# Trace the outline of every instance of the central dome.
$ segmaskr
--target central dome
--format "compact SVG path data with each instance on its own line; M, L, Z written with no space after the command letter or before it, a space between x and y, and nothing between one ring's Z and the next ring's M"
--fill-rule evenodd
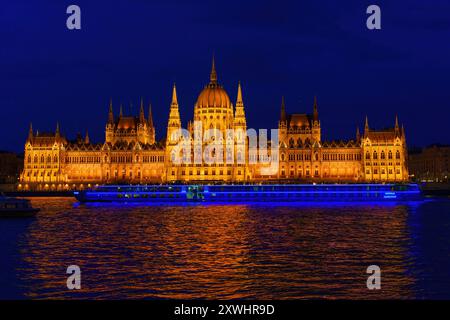
M195 106L199 108L210 108L208 107L217 108L228 108L232 109L231 101L227 93L222 86L218 84L217 79L217 73L216 73L214 60L213 60L211 73L210 78L210 83L203 89L199 95Z
M218 129L223 130L231 128L233 124L233 106L227 93L222 86L218 84L217 75L215 68L215 64L213 59L210 77L210 81L200 93L195 104L194 111L194 121L202 121L202 125L204 129Z
M229 97L225 90L221 86L209 84L202 90L198 97L196 104L197 107L202 108L214 107L231 108L231 102Z

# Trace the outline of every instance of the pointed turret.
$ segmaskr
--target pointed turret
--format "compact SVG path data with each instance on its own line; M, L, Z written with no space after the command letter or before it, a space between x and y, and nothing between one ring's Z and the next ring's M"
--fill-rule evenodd
M171 121L180 122L179 108L177 96L176 85L174 82L172 96L172 100L170 108L169 122L169 126Z
M149 104L148 113L148 124L151 129L154 126L153 123L152 108L151 103Z
M318 111L317 98L318 97L314 96L313 113L313 119L314 121L318 121L319 120L318 117Z
M154 125L153 120L152 109L151 104L149 104L148 113L148 128L150 136L149 144L154 144L156 140L156 134Z
M55 137L58 138L60 137L60 131L59 122L57 122L56 127L55 133Z
M243 106L243 102L242 93L241 84L239 80L238 85L238 90L237 95L236 106Z
M286 121L286 117L285 102L284 96L282 96L281 108L280 117L280 121L284 122Z
M33 133L32 123L30 122L29 132L28 139L28 140L32 140L34 136Z
M173 86L172 99L171 106L175 106L175 104L177 108L178 106L177 94L176 89L176 85L175 82Z
M112 99L110 99L109 109L108 116L108 123L114 123L114 117L113 112Z
M168 122L167 139L167 143L175 142L178 140L176 135L172 134L175 132L178 132L179 129L181 129L181 123L177 98L176 86L175 83L173 87L172 98Z
M394 130L397 135L400 134L400 129L398 121L398 117L396 114L395 119L395 125Z
M87 129L86 132L86 133L84 141L85 144L89 144L90 142L88 131Z
M365 133L368 133L369 129L369 126L368 117L366 114L365 123L365 131L364 129Z
M242 95L242 90L240 81L239 80L238 87L237 98L236 103L235 116L234 121L235 129L240 128L244 130L245 132L246 128L246 120L244 106Z
M357 126L356 133L356 141L359 142L361 137L360 134L359 126Z
M215 59L213 54L212 61L212 67L210 75L210 83L213 84L217 84L217 75L215 67Z
M140 112L140 116L139 114L140 119L140 123L144 123L145 119L144 107L143 100L141 97Z
M120 118L123 117L123 107L121 103L120 105L120 109L119 116Z

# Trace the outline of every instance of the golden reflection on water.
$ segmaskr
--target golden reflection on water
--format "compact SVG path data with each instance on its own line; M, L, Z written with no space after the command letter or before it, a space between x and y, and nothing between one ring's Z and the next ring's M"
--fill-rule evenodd
M261 299L340 298L414 298L413 286L415 281L407 272L410 261L407 250L410 237L407 225L408 210L407 206L345 205L300 205L278 206L250 205L204 205L196 204L181 206L73 205L73 200L68 198L35 198L32 205L43 208L20 243L21 255L24 263L17 272L25 284L27 296L31 298L170 298L189 299L194 298L221 299L250 298ZM382 268L382 291L369 291L366 286L366 268L374 263ZM66 287L66 268L73 264L79 265L82 272L82 291L69 291Z

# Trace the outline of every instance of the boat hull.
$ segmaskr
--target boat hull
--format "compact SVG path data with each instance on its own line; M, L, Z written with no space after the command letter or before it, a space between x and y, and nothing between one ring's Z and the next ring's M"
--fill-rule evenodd
M399 201L418 201L423 199L420 190L416 184L400 185L393 185L360 184L356 185L218 185L210 186L182 185L174 186L170 185L148 186L141 185L135 186L102 186L93 190L76 191L73 195L81 202L277 202L340 201L349 202L380 201L386 202Z

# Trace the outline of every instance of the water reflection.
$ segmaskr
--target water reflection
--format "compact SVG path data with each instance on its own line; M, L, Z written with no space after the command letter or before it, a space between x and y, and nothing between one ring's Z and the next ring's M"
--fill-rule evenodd
M271 299L326 298L412 298L427 294L426 284L421 283L418 261L427 254L418 250L415 233L422 233L417 226L424 226L414 218L421 215L420 207L412 205L362 204L357 205L335 204L314 204L278 206L248 204L226 205L146 206L134 205L73 205L73 199L63 198L33 199L33 205L44 209L23 235L18 245L22 261L16 268L24 287L25 296L32 298L207 298L248 298ZM66 267L72 264L80 265L82 272L82 290L73 292L66 289ZM378 264L382 270L382 291L369 291L366 287L366 267L372 264Z

